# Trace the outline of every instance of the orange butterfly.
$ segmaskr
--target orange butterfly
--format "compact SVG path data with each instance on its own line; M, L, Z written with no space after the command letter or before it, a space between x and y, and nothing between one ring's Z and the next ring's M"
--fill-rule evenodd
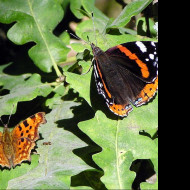
M44 112L40 112L33 115L31 116L17 125L16 125L14 129L10 132L7 125L4 126L4 130L2 134L0 131L0 165L3 167L14 168L16 165L21 164L22 161L27 161L25 160L31 161L31 159L30 155L31 151L35 146L35 141L40 138L39 137L38 127L42 124L46 123L45 114Z

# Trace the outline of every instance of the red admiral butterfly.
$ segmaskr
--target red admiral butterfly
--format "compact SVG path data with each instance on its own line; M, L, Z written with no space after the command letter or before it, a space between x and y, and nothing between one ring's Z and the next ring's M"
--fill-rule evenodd
M95 80L97 88L99 94L101 94L104 98L108 107L113 113L122 117L127 116L129 112L133 109L131 105L132 104L137 107L149 102L151 98L153 98L157 90L158 86L158 69L157 42L147 41L138 41L134 42L130 42L122 44L116 46L111 48L104 52L98 47L96 47L92 42L91 46L94 56L94 72Z

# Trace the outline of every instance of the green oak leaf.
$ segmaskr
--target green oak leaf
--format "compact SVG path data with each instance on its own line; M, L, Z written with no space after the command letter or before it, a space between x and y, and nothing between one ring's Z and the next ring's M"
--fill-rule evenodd
M123 27L130 21L131 17L136 15L138 14L148 6L152 1L153 0L137 0L133 1L126 6L125 7L116 19L107 26L107 28L114 28Z
M4 73L4 71L3 70L7 68L7 67L12 64L4 64L6 65L1 65L0 68L0 86L3 86L3 89L5 89L9 90L16 86L19 83L25 82L23 81L30 76L32 75L29 73L21 75L15 76Z
M136 0L132 2L125 6L125 7L117 17L118 18L112 19L114 18L109 18L100 11L94 6L94 0L82 0L82 4L84 9L86 10L89 15L90 18L92 13L93 13L93 21L92 25L91 30L98 30L100 34L105 34L107 29L114 28L120 28L125 27L126 24L130 21L131 17L136 15L143 11L152 1L153 0ZM88 24L88 22L86 22L81 23L84 25L86 23Z
M57 63L66 60L66 56L69 50L62 42L59 38L53 35L52 31L63 18L63 9L58 1L50 0L15 0L0 0L0 22L8 24L15 22L15 23L9 30L7 34L8 38L14 43L20 45L30 42L35 42L35 45L28 51L29 55L37 66L44 72L51 72L53 66L56 71L58 76L62 75L61 74L57 67Z
M12 108L13 110L13 114L14 113L15 113L18 101L19 102L20 102L32 100L38 96L42 96L45 97L53 90L50 85L50 84L41 82L41 78L39 74L33 74L28 80L24 81L22 81L16 85L10 90L10 94L4 95L5 96L0 96L0 103L1 107L0 112L0 116L3 115L10 115ZM14 109L13 109L13 105L14 105Z
M156 158L152 158L151 160L154 166L155 173L154 177L156 177L156 182L154 183L142 182L140 185L141 189L144 190L157 190L158 188L158 157ZM158 139L157 137L154 141L154 142L156 145L157 147L158 145Z
M82 3L81 4L81 0L74 0L70 1L70 8L74 15L79 19L80 19L84 16L83 15L80 11Z
M137 159L146 159L157 158L158 154L157 146L152 139L146 136L139 135L139 129L144 127L139 123L134 120L131 121L130 117L122 120L113 120L108 118L101 112L97 110L95 117L91 120L80 122L78 125L80 129L84 132L97 144L102 148L102 151L98 153L93 155L93 159L97 165L103 169L104 173L103 177L101 179L102 181L108 189L130 189L133 181L135 177L135 172L130 171L130 167L133 161ZM141 121L142 117L137 120Z
M36 149L39 156L39 162L37 166L26 173L20 176L8 181L8 189L45 189L69 189L71 182L71 176L75 175L85 170L93 168L89 166L82 160L73 153L73 150L79 148L85 147L88 145L82 141L69 131L64 130L64 126L63 122L64 120L73 118L73 114L71 108L79 105L80 104L71 101L67 101L63 102L60 96L60 100L57 99L53 109L50 113L45 116L47 121L47 123L43 125L39 128L40 133L43 139L37 141L38 148ZM10 174L18 168L22 168L22 163L21 166L17 167L9 172ZM43 145L44 142L50 142L50 145Z
M101 34L102 33L105 32L105 28L106 28L108 21L109 23L109 18L105 15L98 9L95 6L95 0L81 0L83 8L85 9L89 16L90 17L91 17L93 12L93 18L92 18L94 21L94 27L93 25L91 29L95 29L94 28L99 30Z

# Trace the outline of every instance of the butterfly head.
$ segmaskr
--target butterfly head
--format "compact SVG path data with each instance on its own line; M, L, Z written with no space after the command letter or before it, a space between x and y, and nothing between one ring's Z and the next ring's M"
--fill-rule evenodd
M92 43L90 44L93 52L94 56L96 56L102 53L103 52L100 48L96 46Z

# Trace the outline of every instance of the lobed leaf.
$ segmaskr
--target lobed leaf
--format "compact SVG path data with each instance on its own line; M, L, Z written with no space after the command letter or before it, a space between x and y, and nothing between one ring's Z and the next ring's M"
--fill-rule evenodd
M81 0L74 0L70 1L70 8L74 15L79 19L80 19L84 16L83 15L80 11L82 3L81 4Z
M66 77L66 80L69 84L70 82L71 88L72 88L76 90L78 93L79 91L80 96L84 98L88 103L90 105L91 105L90 94L90 86L91 82L90 78L92 71L90 71L90 72L84 75L78 75L73 73L67 72L64 73ZM82 65L85 70L90 67L90 63L88 62L84 62L86 63Z
M78 123L79 128L83 131L95 142L102 147L102 152L93 155L93 159L98 166L102 168L104 172L104 175L101 179L108 189L130 189L135 176L134 172L130 171L130 167L133 161L137 159L147 159L156 158L158 152L156 144L150 138L145 136L139 135L139 129L144 128L141 124L130 118L130 114L126 119L120 120L114 120L108 119L101 111L97 111L94 119ZM142 120L144 116L140 115L138 121ZM131 115L137 114L132 112Z
M129 22L132 16L134 16L138 14L148 6L152 1L153 0L136 0L130 3L126 6L125 7L120 14L108 27L108 28L112 28L123 27Z
M141 189L144 190L150 189L150 190L154 189L157 190L158 188L158 157L156 158L152 158L151 160L154 166L154 168L155 172L156 172L154 176L151 177L156 177L156 182L154 183L150 182L152 183L148 182L150 183L146 182L142 182L140 185ZM158 138L154 140L154 142L158 148Z
M98 9L95 6L95 0L81 0L82 2L83 7L87 12L90 18L91 17L93 13L93 18L92 18L94 22L94 26L92 26L93 31L94 29L98 29L100 33L104 33L108 22L109 22L109 18L105 15Z
M4 64L6 65L1 65L0 68L0 86L2 86L4 90L5 89L9 90L11 89L17 85L19 83L25 82L23 81L28 77L32 75L28 73L28 74L19 75L17 76L9 75L5 73L4 74L4 69L5 69L10 65L12 64Z
M10 115L11 110L13 110L13 113L15 113L18 101L19 102L20 102L32 100L38 96L42 96L45 97L53 90L49 84L47 83L43 83L41 82L41 78L39 74L33 74L29 79L25 81L21 81L10 90L10 94L4 95L5 96L0 96L0 103L1 107L0 111L0 115ZM13 109L13 105L14 105L14 109Z
M86 144L70 132L63 129L65 128L63 120L73 118L73 114L70 109L79 105L80 104L70 101L64 102L59 98L54 99L54 109L50 113L46 115L47 123L40 127L40 133L42 134L43 140L40 140L37 142L38 146L37 152L40 156L38 166L26 173L21 176L11 180L8 183L8 189L26 189L30 186L30 189L69 189L71 181L71 176L79 173L87 169L91 169L91 167L86 164L79 158L73 153L73 150L79 148L87 146ZM43 145L44 142L50 142L52 145Z
M152 1L153 0L136 0L130 3L126 6L125 7L116 19L110 18L109 18L106 16L99 10L94 6L94 0L82 0L82 4L85 10L88 12L90 18L92 13L93 13L93 18L92 18L94 22L92 27L90 27L94 30L95 29L99 31L99 33L104 35L105 34L107 29L112 28L119 28L123 27L130 21L131 17L136 15L138 14L148 6ZM84 21L82 24L84 25Z
M63 11L58 1L50 0L40 0L42 1L34 0L25 0L27 1L19 0L5 0L0 0L0 22L9 24L10 23L16 22L10 29L7 34L9 39L16 44L21 45L30 42L35 42L36 44L29 51L29 55L37 66L44 72L51 72L53 66L56 71L58 76L62 75L61 74L57 67L57 63L66 60L66 56L69 50L61 41L60 39L53 35L52 31L63 18Z

